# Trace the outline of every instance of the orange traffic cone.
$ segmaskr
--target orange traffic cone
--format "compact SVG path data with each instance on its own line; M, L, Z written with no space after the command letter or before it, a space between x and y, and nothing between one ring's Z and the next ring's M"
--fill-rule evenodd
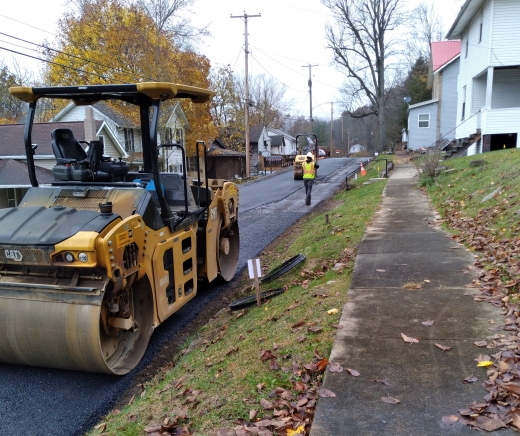
M366 170L365 170L363 165L360 161L360 165L361 167L360 172L361 176L365 176L366 174Z

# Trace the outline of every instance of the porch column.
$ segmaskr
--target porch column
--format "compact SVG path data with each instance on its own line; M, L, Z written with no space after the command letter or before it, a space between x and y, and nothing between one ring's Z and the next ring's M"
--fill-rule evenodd
M493 81L494 67L488 67L487 74L486 98L485 105L485 109L487 110L491 110L492 108L492 99Z

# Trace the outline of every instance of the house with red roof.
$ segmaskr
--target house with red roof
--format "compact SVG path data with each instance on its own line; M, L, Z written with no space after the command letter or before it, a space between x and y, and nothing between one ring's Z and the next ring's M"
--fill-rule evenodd
M427 101L414 103L409 105L408 122L408 148L413 151L437 145L443 148L452 142L455 137L457 102L457 79L459 71L459 61L461 45L460 41L440 41L432 43L432 52L431 67L433 76L432 93L432 99Z
M456 118L456 142L460 145L467 144L460 150L459 155L468 155L507 148L520 148L520 25L520 0L467 0L461 8L447 35L448 40L461 40L460 69L457 88L458 98Z

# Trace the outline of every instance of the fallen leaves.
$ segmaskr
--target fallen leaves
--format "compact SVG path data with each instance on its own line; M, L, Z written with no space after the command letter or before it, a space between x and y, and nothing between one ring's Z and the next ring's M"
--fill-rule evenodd
M328 367L329 371L333 373L339 373L343 372L344 369L342 365L338 363L330 363Z
M410 282L403 285L403 289L408 289L417 290L422 288L422 283Z
M383 402L388 403L386 404L391 404L395 405L400 403L400 400L397 399L389 396L385 397L383 397L381 398Z
M451 349L451 347L442 345L437 343L433 344L438 348L442 350L443 351L450 351Z
M336 394L332 391L328 389L323 388L318 391L318 395L323 398L334 397L336 397Z
M478 381L478 378L472 375L468 377L467 377L462 380L462 382L466 384L470 383L474 383L474 382Z
M403 333L401 333L401 338L402 336L403 341L410 344L419 343L419 340L415 338L411 337L408 336Z
M459 418L455 415L450 415L448 416L443 416L442 418L442 422L446 425L451 425L459 421Z

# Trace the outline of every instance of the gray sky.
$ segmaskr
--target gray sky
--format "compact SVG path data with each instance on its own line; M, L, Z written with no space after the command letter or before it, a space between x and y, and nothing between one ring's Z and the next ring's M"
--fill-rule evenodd
M248 39L250 49L249 72L253 75L264 74L287 86L287 97L294 102L290 115L309 115L309 64L311 64L313 112L313 117L328 118L331 113L331 101L336 103L343 76L330 64L331 54L325 47L324 24L332 19L329 10L323 6L319 0L197 0L191 18L196 26L208 25L213 35L200 50L210 59L212 65L231 65L237 73L243 74L245 65L244 50L244 18L233 18L229 16L258 15L262 16L248 18ZM36 43L41 43L44 39L53 40L57 21L62 15L67 3L62 0L48 0L44 2L31 0L4 2L0 11L0 32ZM447 32L464 1L462 0L435 0L435 4L444 20ZM35 69L41 67L41 63L0 49L0 58L10 64L15 56L20 64ZM12 44L28 45L0 34L0 46L17 51L28 51ZM342 109L339 104L334 104L333 109L336 117ZM406 4L411 7L417 4L419 0L408 0Z

